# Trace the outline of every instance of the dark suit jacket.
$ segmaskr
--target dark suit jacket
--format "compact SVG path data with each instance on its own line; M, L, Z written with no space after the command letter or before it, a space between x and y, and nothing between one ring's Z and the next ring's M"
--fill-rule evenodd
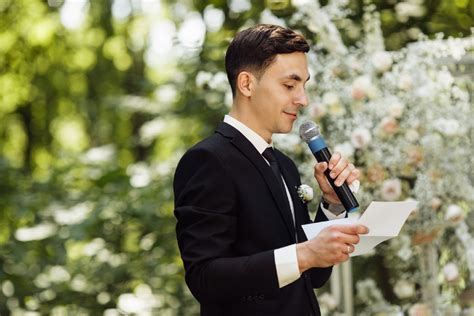
M332 268L307 270L297 281L279 289L274 258L274 250L295 243L295 229L292 222L290 209L270 167L250 142L236 129L225 123L221 123L214 134L191 148L182 158L177 166L174 181L176 227L178 243L186 272L186 282L193 294L200 303L202 315L319 315L319 308L313 288L321 287L329 278ZM297 237L299 242L307 240L300 226L311 222L306 205L297 196L296 189L301 183L296 165L286 156L276 149L276 155L284 178L292 197L296 219ZM326 216L319 209L316 221L327 220Z

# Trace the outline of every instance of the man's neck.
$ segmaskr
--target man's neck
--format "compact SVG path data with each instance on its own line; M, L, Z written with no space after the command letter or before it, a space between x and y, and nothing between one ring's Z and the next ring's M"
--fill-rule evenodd
M234 105L228 115L242 123L259 135L268 143L271 144L272 142L272 136L271 132L270 134L262 130L259 125L259 122L254 119L250 114L251 113L242 113L242 111L238 111Z

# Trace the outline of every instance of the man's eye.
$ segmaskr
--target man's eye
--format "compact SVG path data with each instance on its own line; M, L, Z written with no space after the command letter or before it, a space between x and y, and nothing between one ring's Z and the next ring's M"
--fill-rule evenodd
M292 90L294 87L295 86L285 84L284 85L288 90Z

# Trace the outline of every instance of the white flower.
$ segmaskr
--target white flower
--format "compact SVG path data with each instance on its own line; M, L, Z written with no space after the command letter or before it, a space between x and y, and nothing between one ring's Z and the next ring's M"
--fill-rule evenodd
M323 103L325 104L329 111L329 113L335 116L339 116L344 114L345 113L345 109L342 104L339 97L336 93L329 91L331 92L326 92L323 96Z
M389 115L395 118L400 118L402 114L404 109L404 105L402 103L398 102L393 102L395 103L390 104L388 108Z
M358 76L354 81L352 85L351 91L351 95L353 99L358 100L360 100L368 96L372 90L373 92L373 88L371 80L368 76Z
M208 82L213 78L212 73L203 71L199 71L195 79L196 83L196 86L201 88L202 87L206 84L210 83Z
M398 122L392 117L384 117L381 122L381 127L383 132L388 135L392 135L396 133L398 131L399 125L398 127Z
M194 11L188 13L185 18L183 23L182 23L178 32L178 38L181 44L186 47L190 48L194 48L202 46L205 38L206 30L206 26L202 17L200 13Z
M292 3L293 6L297 8L303 7L304 6L310 3L312 1L310 0L293 0Z
M133 187L138 188L146 187L147 186L151 183L152 177L150 170L147 164L143 162L138 163L127 166L127 173L130 177L130 183Z
M306 203L310 202L313 198L314 194L313 193L313 189L309 186L305 184L301 184L297 189L297 191L298 195L303 202Z
M107 292L105 292L103 291L98 294L96 298L98 303L102 305L104 305L108 303L111 299L111 295ZM118 315L119 315L118 311L117 314ZM105 316L105 313L104 314Z
M431 199L430 204L431 208L434 210L440 209L439 208L442 204L442 200L440 198L436 197L435 197Z
M461 128L461 127L458 121L454 119L450 119L440 118L433 122L433 127L434 125L435 129L444 134L447 136L452 136L456 135L460 132Z
M382 197L384 200L391 201L397 200L400 197L401 193L401 181L397 178L393 178L395 179L389 179L384 181L382 185L381 192Z
M165 120L161 118L156 118L154 119L149 121L145 123L141 126L139 131L140 139L140 143L144 145L148 145L152 143L159 135L165 131L167 124Z
M446 89L452 87L450 86L454 83L454 79L450 72L446 70L445 70L437 73L437 78L436 78L439 83L441 87Z
M225 16L222 10L218 9L211 5L208 5L204 11L204 20L207 28L209 32L216 32L220 30L222 26L225 19Z
M70 282L69 285L71 289L77 292L81 292L86 293L91 287L91 286L88 282L85 276L81 274L76 274Z
M321 305L325 307L329 310L334 310L338 305L338 303L335 297L332 295L326 292L319 296L318 295L318 300Z
M349 56L348 59L348 64L351 69L357 72L361 72L363 68L363 66L359 60L353 56Z
M371 142L372 138L372 137L369 131L365 128L360 127L353 131L351 135L351 142L353 146L357 149L360 149L365 147Z
M397 252L397 256L405 261L408 261L411 257L412 259L413 253L411 249L410 246L405 246L404 244Z
M345 114L346 112L345 108L344 107L341 103L337 103L329 106L329 113L334 116L341 116Z
M376 52L372 55L371 61L376 70L380 72L384 72L388 70L389 70L392 65L393 61L391 56L389 52L383 51L379 51L381 52Z
M415 2L411 2L407 1L408 2L400 2L396 4L395 9L397 16L398 20L403 23L407 21L409 17L420 17L424 15L426 10L423 6Z
M266 8L266 9L262 11L260 16L260 20L259 22L263 24L272 24L276 25L285 26L285 21L282 19L281 19L274 15L270 9Z
M394 291L398 298L402 299L411 297L414 295L415 291L414 284L405 280L400 280L398 281L397 281L394 287Z
M159 302L156 296L152 292L151 288L145 284L139 284L133 293L129 293L121 294L119 297L117 307L122 311L126 313L149 314L155 307L159 306Z
M71 277L68 271L62 266L56 265L57 266L52 266L49 271L49 277L50 281L56 283L60 283L70 281Z
M229 8L232 13L242 13L247 11L251 9L251 4L249 0L231 0L227 3L229 3Z
M309 105L309 114L313 117L317 118L321 118L325 116L327 113L327 109L325 104L323 104L313 103Z
M213 90L226 91L228 87L228 81L227 76L224 72L220 71L222 72L217 72L209 81L208 83L210 88Z
M171 103L176 100L178 96L178 92L175 85L170 84L164 85L163 85L156 89L155 96L159 103L167 104Z
M331 92L328 92L324 93L323 98L323 102L328 105L340 104L340 99L338 95L338 94L335 93L330 91Z
M460 275L459 272L459 270L456 264L452 262L448 262L443 269L443 274L445 279L449 282L453 282L457 281Z
M110 144L102 146L91 148L81 157L81 160L86 163L94 164L98 164L110 162L114 157L116 153L116 149L114 144Z
M336 144L338 145L334 146L334 152L338 152L341 153L342 156L346 158L353 156L355 150L351 143L349 142L345 142L341 144Z
M462 209L458 205L452 204L450 205L449 205L446 211L445 220L455 224L461 222L464 218L464 214Z
M93 208L93 204L90 202L83 202L76 205L68 209L61 207L55 207L53 210L53 216L56 222L61 225L71 225L78 224L82 222L86 219Z
M15 238L20 241L27 241L40 240L45 239L53 235L57 232L57 226L53 224L49 223L43 223L37 225L33 227L28 227L20 228L15 231Z
M398 86L400 89L406 91L411 90L411 89L413 86L413 81L410 75L406 74L402 74L399 79Z
M97 254L101 250L105 248L106 246L105 240L101 238L95 238L84 246L83 250L83 254L86 256L93 256Z
M420 137L419 133L414 129L408 129L406 132L405 136L408 141L413 142L417 141Z
M430 316L432 315L427 305L419 303L418 303L414 305L409 309L408 314L410 316Z

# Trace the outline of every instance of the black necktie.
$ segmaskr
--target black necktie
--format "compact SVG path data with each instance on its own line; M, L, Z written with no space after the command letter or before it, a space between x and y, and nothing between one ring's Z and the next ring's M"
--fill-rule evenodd
M278 163L276 159L275 153L272 147L267 147L262 154L265 159L270 163L270 166L277 180L282 191L284 200L288 206L289 208L290 206L288 198L288 197L284 183L282 177ZM291 216L292 224L295 225L294 222L293 214L290 214ZM298 238L295 230L295 236L297 242ZM291 209L290 208L290 213L291 213Z
M278 182L283 194L284 199L286 202L289 207L288 195L287 197L287 195L285 187L283 182L282 177L278 163L276 159L275 153L272 147L267 147L262 154L265 158L270 164L270 166Z

